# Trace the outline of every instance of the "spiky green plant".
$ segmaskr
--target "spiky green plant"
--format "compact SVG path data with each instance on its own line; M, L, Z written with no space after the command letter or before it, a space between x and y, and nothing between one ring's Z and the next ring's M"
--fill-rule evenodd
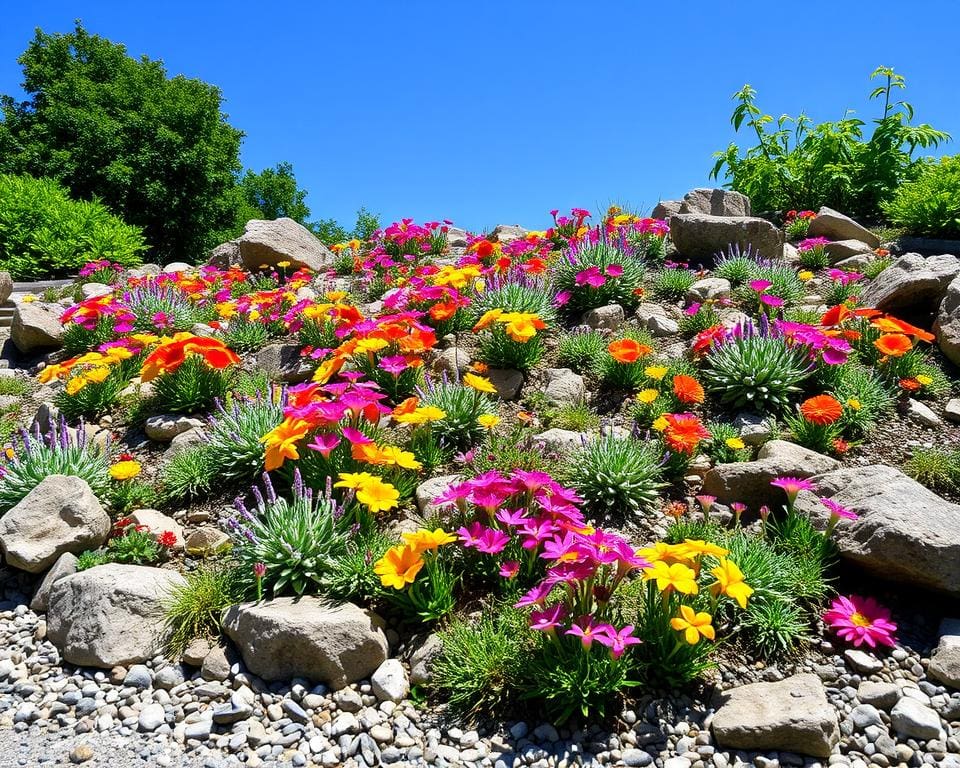
M264 457L264 446L260 439L283 421L284 399L277 390L269 392L261 391L251 399L228 396L226 402L217 401L215 411L211 418L206 440L217 462L216 476L229 481L253 481L263 469Z
M223 612L230 606L243 600L245 596L242 580L238 569L234 566L218 567L205 565L197 569L186 573L186 582L175 586L164 598L166 634L165 649L170 658L178 660L194 638L215 638L220 632Z
M955 491L960 485L960 451L943 449L938 447L916 449L904 466L904 472L926 487L939 491Z
M189 355L176 370L158 376L153 382L154 388L153 403L158 412L194 414L209 410L217 399L223 399L229 390L234 372L230 369L218 370L209 366L201 355Z
M754 289L749 285L743 285L735 291L735 298L745 306L745 310L751 314L757 314L763 306L759 298L764 295L780 297L787 307L796 304L803 298L805 291L803 282L799 278L791 265L780 263L763 263L756 266L750 280L763 280L769 282L770 286L760 291Z
M65 475L76 476L85 480L98 498L107 498L110 484L108 469L109 444L101 446L88 439L82 421L76 430L69 429L61 416L51 427L49 434L42 435L37 424L32 432L22 430L0 477L0 515L16 505L49 475Z
M727 251L719 255L715 259L712 275L716 277L726 279L735 287L746 283L754 278L758 265L749 248L742 252L736 243L728 247Z
M885 416L893 409L894 399L888 387L871 369L852 361L840 365L823 367L821 377L829 391L838 401L845 405L844 411L838 424L843 431L854 437L863 437Z
M607 341L601 332L594 330L587 331L577 331L561 336L558 343L558 362L562 365L581 373L592 369L597 362L606 352Z
M875 279L878 275L893 263L893 259L889 257L881 257L868 264L864 269L864 274L867 279L871 280Z
M536 365L543 357L545 350L543 331L538 331L536 335L525 341L520 341L510 338L502 326L494 324L481 333L478 355L479 359L493 368L504 369L513 369L526 372Z
M696 273L690 270L675 268L666 268L655 273L652 277L652 289L655 296L666 300L675 301L683 298L697 279Z
M663 457L654 443L627 437L619 437L610 433L591 440L569 457L564 473L566 481L583 497L590 512L598 516L623 519L629 515L640 515L653 511L658 503L658 491L663 487L661 461Z
M485 394L458 383L445 380L439 381L428 378L420 391L422 404L438 407L446 414L444 418L430 425L438 442L449 450L464 451L482 442L487 431L478 421L479 416L496 414L496 410L490 398Z
M212 489L217 481L217 456L206 442L188 446L175 454L160 470L159 481L162 495L169 500L174 501L186 500L206 496Z
M271 338L270 329L262 322L252 321L243 316L239 315L231 319L223 337L223 341L228 347L241 354L254 351L265 345Z
M117 335L113 328L115 321L111 318L100 318L92 329L75 322L67 322L61 338L64 351L71 356L76 356L97 348L101 345L113 339Z
M705 387L725 404L738 408L749 408L763 415L786 411L790 397L800 391L799 384L812 374L805 348L788 344L786 340L773 336L745 334L714 345L706 355L703 373Z
M591 309L612 304L618 304L630 312L640 304L641 296L638 291L642 287L645 271L642 261L609 243L599 242L595 244L582 244L559 259L555 266L555 285L559 292L569 297L563 308L569 315L577 315ZM603 284L597 287L577 281L577 276L593 267L605 278ZM623 271L615 276L607 276L607 269L618 267Z
M548 325L555 323L557 312L554 302L555 292L549 281L543 278L525 277L496 278L472 299L469 309L470 323L476 323L488 310L501 309L505 312L521 312L537 314Z

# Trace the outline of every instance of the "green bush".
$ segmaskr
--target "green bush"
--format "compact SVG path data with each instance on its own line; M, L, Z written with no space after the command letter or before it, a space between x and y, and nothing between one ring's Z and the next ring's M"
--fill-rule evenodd
M926 164L918 177L899 186L890 200L882 204L882 209L893 223L907 228L912 234L948 238L960 237L960 156L942 157L939 162Z
M108 259L127 266L140 264L140 254L147 248L140 228L125 224L98 201L79 201L71 199L67 190L52 179L0 174L0 265L16 279L55 277L76 273L86 263L100 259Z
M223 611L231 605L241 601L245 597L239 570L235 567L215 568L205 566L186 574L186 583L173 588L165 600L164 604L167 631L165 649L171 658L179 658L193 639L203 637L215 638L219 633Z

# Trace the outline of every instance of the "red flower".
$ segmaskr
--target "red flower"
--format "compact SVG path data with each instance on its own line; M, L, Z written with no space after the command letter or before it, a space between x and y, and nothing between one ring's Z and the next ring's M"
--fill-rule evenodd
M670 449L677 452L692 456L701 440L711 437L709 431L705 429L697 416L691 413L667 414L664 417L667 422L667 426L664 432L665 441Z
M834 423L842 416L842 404L830 395L819 395L807 399L800 405L800 411L805 420L813 424L824 426Z
M157 538L157 542L163 547L169 549L173 547L177 544L177 537L175 533L171 531L163 531Z

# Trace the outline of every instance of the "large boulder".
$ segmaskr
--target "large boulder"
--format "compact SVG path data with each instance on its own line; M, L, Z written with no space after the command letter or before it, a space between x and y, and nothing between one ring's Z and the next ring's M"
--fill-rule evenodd
M774 750L804 754L819 758L827 758L839 742L840 730L836 711L827 699L823 684L816 675L806 673L792 676L777 682L759 682L738 687L720 694L717 709L712 721L712 727L717 743L724 748L765 751Z
M748 217L752 216L750 200L746 195L738 192L716 188L696 188L685 195L678 211L682 214L697 213L728 217Z
M725 250L731 245L735 244L742 248L751 247L753 252L767 259L780 260L783 255L783 237L779 229L765 219L742 216L720 216L698 213L680 214L670 217L670 236L679 253L688 258L707 258Z
M859 518L839 524L833 536L841 556L878 576L895 581L960 596L960 506L945 500L893 467L882 465L839 469L814 477L817 495L802 491L796 501L797 510L822 523L826 522L830 512L818 501L818 496L830 498L857 514Z
M241 255L240 244L238 240L231 240L217 246L211 250L208 256L207 264L223 269L225 269L235 264L240 264L242 260Z
M160 652L165 634L164 604L172 590L186 584L184 577L172 570L125 564L107 564L92 568L61 579L54 584L50 592L47 617L48 637L61 651L65 659L72 664L105 668L144 662Z
M681 208L683 205L683 201L673 200L661 200L654 207L651 213L651 217L657 219L667 220L672 216L681 213Z
M865 287L860 301L861 305L888 311L898 310L917 306L921 309L935 310L947 292L949 284L960 274L960 259L956 256L948 254L925 257L915 253L908 253L897 259Z
M527 235L528 230L518 225L499 224L493 229L492 236L496 242L504 243L522 238Z
M825 237L832 240L859 240L873 248L880 247L880 239L869 230L847 216L825 206L820 208L816 216L809 225L808 237Z
M269 681L287 680L296 677L322 682L336 690L368 676L386 660L388 648L383 621L377 614L348 603L332 604L315 597L277 598L265 602L236 605L227 610L224 620L224 630L237 646L247 667L254 673Z
M50 475L43 480L0 519L0 547L8 565L32 573L40 573L52 565L65 552L77 553L99 547L107 538L111 525L110 518L85 480L76 476Z
M64 308L59 305L20 301L15 304L10 334L14 344L19 351L26 354L45 349L55 349L62 346L63 328L59 320Z
M77 572L77 557L71 553L67 552L60 556L51 568L46 573L38 586L30 603L30 610L39 613L47 612L50 592L55 584L60 580Z
M937 316L933 327L940 349L947 358L956 365L960 365L960 275L951 281L940 304Z
M255 353L256 369L263 371L273 380L286 383L301 383L310 379L314 371L314 367L304 360L301 354L303 348L300 344L278 341L266 345Z
M829 242L824 247L825 252L829 256L831 264L836 265L850 258L867 256L873 258L873 249L867 244L862 241L850 239Z
M263 265L274 266L281 262L289 262L291 270L306 267L314 271L330 268L335 258L330 250L305 227L288 217L274 220L252 220L247 222L243 235L238 239L241 260L244 267L255 270Z
M763 504L772 505L781 504L784 500L783 492L771 486L771 481L782 476L805 478L836 469L841 464L834 459L788 441L772 440L762 446L755 461L719 464L708 471L704 477L702 490L704 494L715 496L720 503L725 504L738 501L755 508Z

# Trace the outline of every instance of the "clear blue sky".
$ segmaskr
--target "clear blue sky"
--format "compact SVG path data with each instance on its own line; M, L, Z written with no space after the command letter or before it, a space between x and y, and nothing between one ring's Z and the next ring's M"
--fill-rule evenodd
M0 93L18 93L22 75L16 61L38 25L46 31L70 31L76 17L91 31L126 45L129 53L163 59L169 73L200 78L221 87L231 123L245 132L243 163L258 170L284 160L292 162L314 218L334 217L350 225L361 203L390 221L408 215L419 220L447 218L476 231L504 222L543 228L551 208L600 207L616 200L645 208L707 182L712 153L732 140L730 95L747 81L758 89L761 107L775 115L805 110L816 120L839 118L847 106L872 119L878 108L867 103L868 74L881 63L908 76L907 98L915 105L918 118L958 137L946 150L960 153L960 45L960 4L953 0L912 3L807 0L803 2L581 2L365 0L278 2L180 0L140 3L127 0L11 2L3 3L0 27Z

